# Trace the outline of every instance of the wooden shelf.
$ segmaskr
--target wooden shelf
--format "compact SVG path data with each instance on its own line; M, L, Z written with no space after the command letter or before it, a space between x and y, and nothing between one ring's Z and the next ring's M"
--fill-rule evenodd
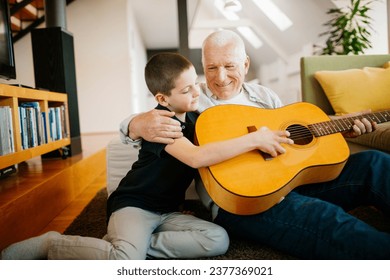
M2 84L0 84L0 106L9 106L11 111L15 152L0 156L0 169L2 169L19 163L40 155L62 148L70 144L68 106L68 102L66 94L52 92L14 86ZM47 131L47 143L29 148L23 148L20 125L19 105L24 102L38 102L40 107L41 112L45 112L47 117L50 107L57 107L63 105L65 106L65 119L67 135L63 138L59 140L52 140L49 127L50 123L48 117L45 119ZM0 123L0 125L5 125L4 123Z

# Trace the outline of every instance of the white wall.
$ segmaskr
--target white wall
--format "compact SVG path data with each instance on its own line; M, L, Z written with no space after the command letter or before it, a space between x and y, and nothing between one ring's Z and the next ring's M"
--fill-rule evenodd
M143 76L143 69L146 62L146 51L138 32L138 28L135 22L128 0L115 0L115 6L111 1L101 0L83 0L74 2L67 6L67 30L73 34L74 41L78 98L81 133L89 133L118 131L120 121L132 113L144 111L154 105L153 97L143 98L147 96L151 96L146 87ZM14 44L17 75L17 80L3 81L7 83L18 83L33 87L35 87L31 41L31 36L27 35Z
M138 70L145 64L146 58L145 48L140 40L133 14L129 8L128 0L116 0L114 5L111 1L99 0L74 1L67 9L68 30L73 33L74 37L76 68L81 133L109 131L117 131L119 123L124 117L138 110L140 103L139 94L146 94L144 89L136 85L139 80L143 80L143 72Z
M31 37L29 33L17 42L14 46L16 72L17 79L8 81L7 83L12 84L21 84L32 87L35 87L34 73L33 68L33 61L31 41Z
M257 72L259 74L258 79L260 83L274 90L279 95L284 105L296 102L301 101L300 61L300 57L313 55L313 44L310 44L303 46L300 52L290 55L287 62L284 62L281 58L272 63L260 66ZM373 19L373 30L371 33L372 48L364 52L367 54L389 54L388 24L387 5L386 1L373 2L372 8L373 8L371 16ZM317 44L320 42L312 42Z

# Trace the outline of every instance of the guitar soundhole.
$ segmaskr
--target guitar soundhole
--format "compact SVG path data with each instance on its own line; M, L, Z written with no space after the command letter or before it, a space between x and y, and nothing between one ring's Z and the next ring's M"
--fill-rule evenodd
M294 142L294 144L301 145L306 145L312 142L314 137L308 128L304 126L296 124L288 126L286 130L290 132L290 137Z

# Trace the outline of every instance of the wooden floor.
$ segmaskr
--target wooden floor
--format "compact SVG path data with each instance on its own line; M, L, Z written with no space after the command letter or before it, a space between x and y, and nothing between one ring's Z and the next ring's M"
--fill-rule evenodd
M44 159L37 157L19 164L17 173L5 178L0 181L0 250L10 244L50 230L62 232L68 227L95 195L98 191L106 186L106 147L110 140L115 137L118 133L108 133L106 134L81 135L82 153L68 158L64 160L59 158L53 159Z
M46 226L41 232L42 233L49 231L55 231L63 233L67 228L73 221L82 211L94 197L98 191L106 187L106 173L104 172L90 185L67 207Z

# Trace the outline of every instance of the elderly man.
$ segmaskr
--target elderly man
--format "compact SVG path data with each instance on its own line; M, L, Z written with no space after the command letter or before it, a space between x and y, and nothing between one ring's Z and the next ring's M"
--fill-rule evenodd
M265 212L253 215L237 215L220 208L214 203L203 188L198 186L198 192L203 202L212 212L214 222L222 226L232 235L266 245L302 259L390 259L390 234L379 231L346 212L360 205L373 205L388 215L390 211L390 155L376 151L368 151L351 155L338 178L328 182L299 186L287 195L285 199ZM211 34L204 41L202 51L202 60L207 84L201 84L201 90L199 112L216 105L225 104L240 104L266 108L276 108L282 105L277 95L269 89L260 85L249 84L244 82L250 63L242 40L235 32L223 30ZM127 118L121 124L121 137L124 142L136 145L141 143L141 138L151 141L166 143L173 143L174 139L182 136L179 124L172 120L170 112L154 110ZM347 136L354 137L371 132L377 125L363 118L362 121L357 121Z

